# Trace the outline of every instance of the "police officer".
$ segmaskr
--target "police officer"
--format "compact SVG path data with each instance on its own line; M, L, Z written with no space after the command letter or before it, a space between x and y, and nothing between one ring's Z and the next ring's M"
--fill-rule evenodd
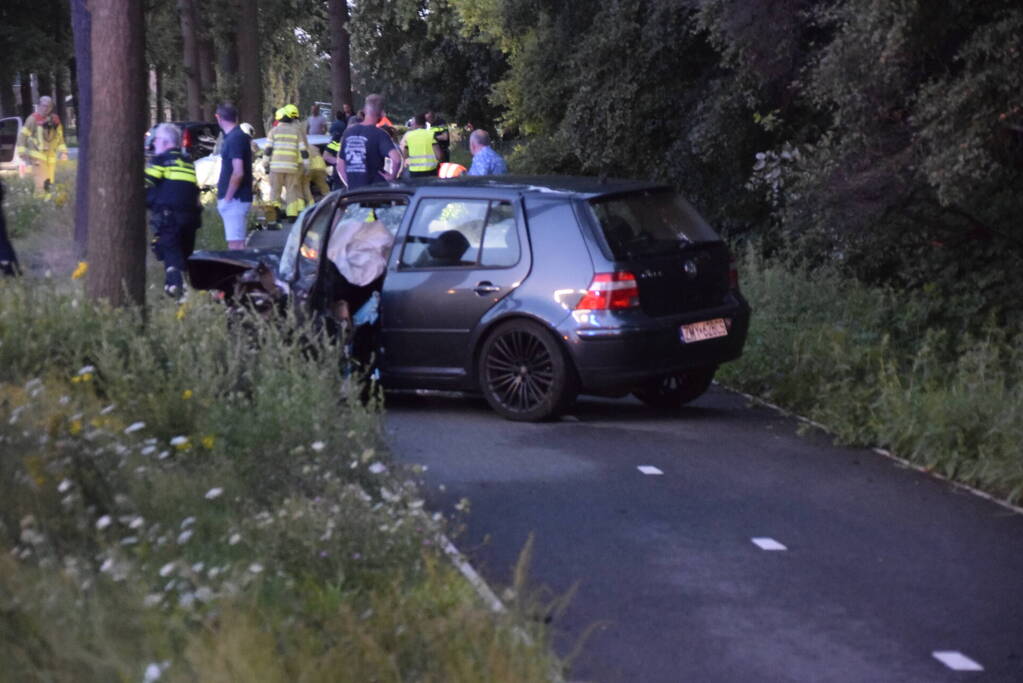
M154 155L146 169L147 206L150 210L150 222L154 235L152 246L157 259L165 264L165 293L178 300L184 293L183 272L186 266L186 260L194 250L196 232L201 224L201 209L195 171L192 162L183 157L180 147L181 131L172 124L165 123L157 126L154 136Z

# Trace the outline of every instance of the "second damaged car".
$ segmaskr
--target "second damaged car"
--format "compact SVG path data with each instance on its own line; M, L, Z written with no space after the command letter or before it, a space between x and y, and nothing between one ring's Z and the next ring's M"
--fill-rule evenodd
M508 419L534 421L557 416L581 393L621 397L631 392L650 406L673 410L705 393L719 365L741 355L751 312L738 287L736 270L726 245L698 213L669 187L638 181L602 181L586 178L504 176L422 181L333 193L303 215L284 243L270 244L272 233L257 233L264 247L238 252L197 252L188 262L193 287L223 291L226 298L273 288L306 316L319 317L331 323L372 321L361 327L362 339L385 390L442 390L482 394L493 409ZM341 273L359 264L355 233L374 233L382 257L380 277L357 289L355 305L349 305L353 287Z

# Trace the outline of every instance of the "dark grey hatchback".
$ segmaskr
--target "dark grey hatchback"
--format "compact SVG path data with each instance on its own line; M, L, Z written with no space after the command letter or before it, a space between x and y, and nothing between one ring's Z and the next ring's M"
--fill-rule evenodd
M739 291L735 267L725 244L696 211L670 188L646 182L606 181L586 178L501 176L383 185L331 194L305 215L283 249L198 253L189 261L193 287L230 291L236 278L262 260L272 259L297 305L314 314L330 315L329 280L339 275L324 254L333 229L345 220L380 220L395 237L380 289L379 312L372 336L376 366L385 390L428 389L481 393L496 412L512 420L542 420L560 413L581 393L621 397L631 392L655 408L676 408L706 392L719 365L742 354L751 310Z

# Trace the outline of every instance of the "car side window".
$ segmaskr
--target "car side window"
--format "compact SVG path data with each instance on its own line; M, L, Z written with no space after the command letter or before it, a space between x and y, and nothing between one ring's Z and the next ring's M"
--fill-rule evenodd
M519 262L520 250L513 206L510 202L468 199L424 199L420 203L402 250L400 266L414 268L461 267L473 266L490 267L507 267Z
M485 226L480 259L480 265L486 267L506 267L515 265L519 261L520 253L520 247L516 223L514 207L510 202L492 202Z
M420 201L401 254L400 264L406 267L427 268L475 265L482 240L483 228L490 202L486 200L464 199L437 199L429 198Z

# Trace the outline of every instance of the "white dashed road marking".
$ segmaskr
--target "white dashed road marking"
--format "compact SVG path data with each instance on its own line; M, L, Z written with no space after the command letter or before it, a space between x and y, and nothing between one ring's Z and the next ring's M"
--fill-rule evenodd
M751 538L753 543L763 550L768 551L781 551L788 550L786 546L771 538L763 537Z
M662 471L656 467L647 465L643 465L638 467L639 471L646 475L662 475L664 471Z
M958 671L984 671L983 667L975 661L957 651L936 651L931 654L949 668Z

